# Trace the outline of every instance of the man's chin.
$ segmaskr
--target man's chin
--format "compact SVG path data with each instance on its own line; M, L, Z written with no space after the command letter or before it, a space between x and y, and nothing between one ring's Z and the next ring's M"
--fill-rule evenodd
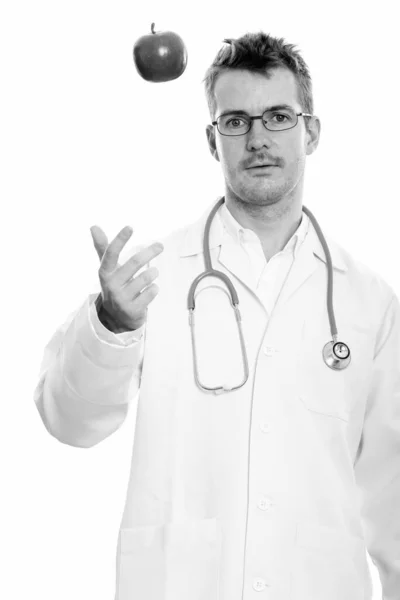
M276 194L271 194L271 190L261 190L245 189L239 196L244 203L249 203L256 206L264 206L276 203L280 200L281 196L278 197Z

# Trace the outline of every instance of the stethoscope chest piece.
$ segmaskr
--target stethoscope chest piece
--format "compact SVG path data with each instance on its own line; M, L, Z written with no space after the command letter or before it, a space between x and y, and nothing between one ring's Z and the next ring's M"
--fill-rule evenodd
M349 364L351 360L350 351L349 347L345 343L337 341L330 341L323 347L323 356L324 360L328 367L334 370L342 370L346 368Z

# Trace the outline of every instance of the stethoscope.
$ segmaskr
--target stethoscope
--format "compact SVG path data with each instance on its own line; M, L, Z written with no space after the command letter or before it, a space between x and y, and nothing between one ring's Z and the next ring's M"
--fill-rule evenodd
M225 200L225 197L221 197L211 211L205 225L203 243L204 260L206 270L197 276L190 286L188 297L189 323L191 330L195 380L197 384L202 390L219 394L225 391L233 391L242 387L248 379L249 375L248 361L242 329L240 312L238 307L239 303L237 292L228 276L224 273L212 268L209 244L209 236L212 221L216 213ZM238 326L244 367L244 379L239 385L232 387L225 385L217 387L208 387L201 384L199 379L194 331L195 325L194 315L195 305L194 294L199 282L207 276L217 277L225 283L229 290L231 303L234 310ZM310 219L317 233L319 239L323 247L327 262L328 274L327 297L327 305L332 341L326 342L322 352L325 364L333 370L344 370L349 364L351 359L349 346L343 342L338 341L338 334L333 309L333 272L331 256L328 246L316 219L304 205L302 209Z

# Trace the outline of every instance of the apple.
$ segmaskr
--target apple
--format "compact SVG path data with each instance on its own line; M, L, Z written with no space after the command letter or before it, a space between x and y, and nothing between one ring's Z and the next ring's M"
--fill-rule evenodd
M151 23L151 34L145 35L139 38L136 42L133 49L133 54L135 66L141 77L147 81L156 82L164 82L173 80L181 76L186 69L187 61L187 51L184 43L180 36L175 33L170 31L162 32L154 32L155 23Z

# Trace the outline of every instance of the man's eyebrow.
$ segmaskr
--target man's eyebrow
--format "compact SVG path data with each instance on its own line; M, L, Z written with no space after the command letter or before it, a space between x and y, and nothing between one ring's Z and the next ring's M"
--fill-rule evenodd
M278 105L273 105L265 108L264 111L269 110L274 110L289 109L295 112L297 111L291 106L287 104L276 104ZM237 114L248 115L249 113L243 110L237 109L227 109L222 113L218 116L225 116L229 114Z

